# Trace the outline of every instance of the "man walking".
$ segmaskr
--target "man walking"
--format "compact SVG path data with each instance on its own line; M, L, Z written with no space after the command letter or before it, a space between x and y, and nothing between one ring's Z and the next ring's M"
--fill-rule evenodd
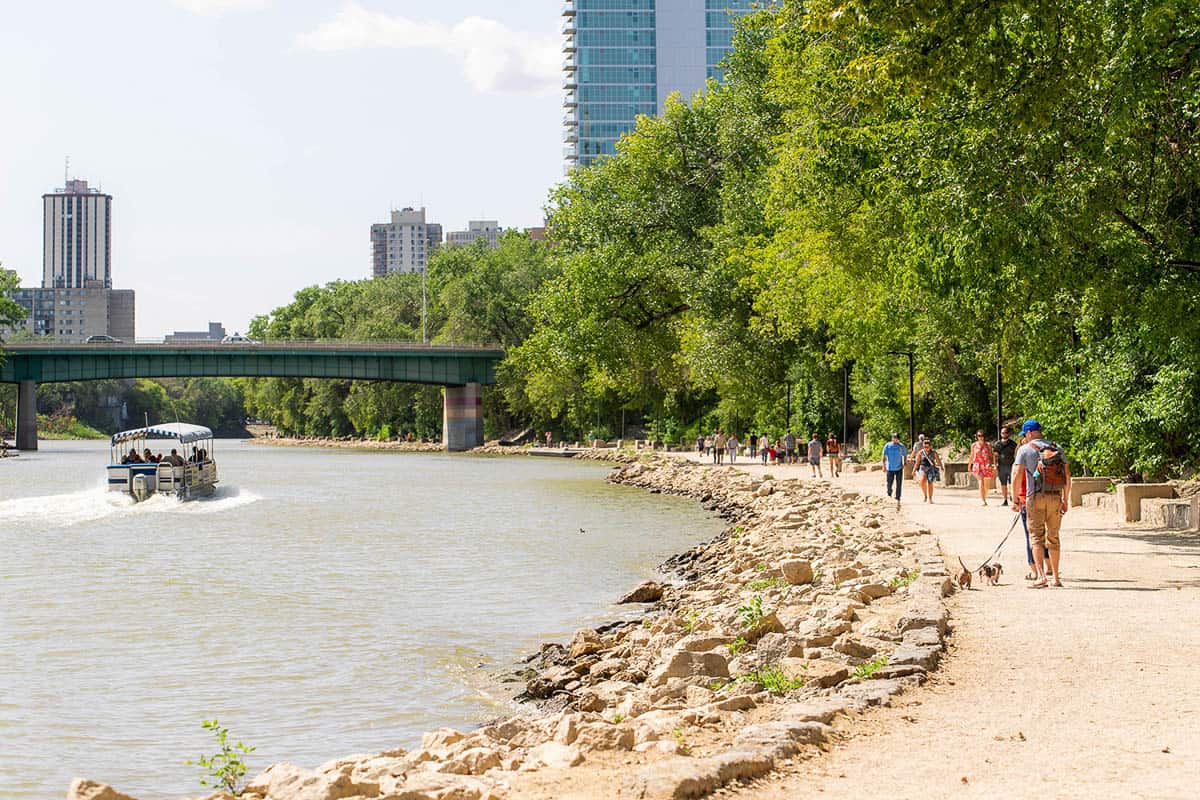
M1016 474L1013 485L1014 507L1017 511L1026 510L1034 581L1030 588L1045 588L1047 584L1047 569L1053 574L1053 586L1062 587L1059 568L1060 558L1060 531L1062 519L1069 509L1070 485L1071 479L1065 456L1061 448L1045 439L1038 420L1027 420L1022 427L1022 445L1017 449L1015 457Z
M792 432L788 430L784 438L785 458L785 463L795 463L796 453L796 439Z
M1009 506L1009 486L1011 482L1012 470L1018 443L1011 439L1009 426L1003 426L1000 433L1000 437L994 444L993 449L997 462L997 474L1001 489L1003 499L1002 506Z
M727 444L726 439L721 429L718 429L715 434L713 446L713 460L715 464L722 464L724 459L725 452Z
M892 433L890 442L883 447L883 467L887 474L886 483L888 497L891 498L893 494L893 484L895 488L895 497L897 508L900 507L903 482L903 474L907 453L905 446L901 443L898 433Z
M821 463L823 455L823 446L819 439L818 434L814 431L811 435L807 450L808 460L810 464L812 477L823 477L823 473Z

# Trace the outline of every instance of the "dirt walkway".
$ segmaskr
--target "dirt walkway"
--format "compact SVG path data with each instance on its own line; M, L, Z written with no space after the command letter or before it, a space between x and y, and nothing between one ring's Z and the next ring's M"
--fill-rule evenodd
M762 800L804 796L918 798L964 797L1139 798L1195 798L1200 774L1200 690L1195 683L1200 656L1200 536L1136 528L1116 529L1112 520L1092 510L1072 509L1063 526L1063 589L1026 589L1023 533L1018 526L1001 556L1006 571L1001 585L958 594L952 601L954 631L950 658L928 686L856 723L850 740L836 745L824 757L797 763L758 784L733 793L744 800ZM975 567L997 545L1013 516L995 500L984 509L974 491L938 489L934 505L924 505L916 485L908 481L903 514L937 532L944 552ZM838 481L861 491L884 494L881 472L842 476ZM806 478L809 467L754 467L746 471Z

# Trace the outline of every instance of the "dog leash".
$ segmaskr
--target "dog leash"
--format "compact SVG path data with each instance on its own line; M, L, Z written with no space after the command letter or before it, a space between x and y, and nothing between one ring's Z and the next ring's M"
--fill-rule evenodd
M999 554L1001 550L1015 528L1016 523L1021 517L1021 512L1017 511L1011 524L1009 529L1000 543L989 557L979 566L972 572L977 572L985 566L992 562Z

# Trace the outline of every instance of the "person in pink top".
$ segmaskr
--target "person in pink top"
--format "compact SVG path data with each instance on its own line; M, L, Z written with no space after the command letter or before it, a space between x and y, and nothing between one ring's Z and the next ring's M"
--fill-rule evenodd
M981 430L976 433L975 440L971 448L969 460L970 472L975 475L979 486L981 501L984 506L988 505L987 495L990 489L990 480L996 476L995 463L995 454L984 432Z

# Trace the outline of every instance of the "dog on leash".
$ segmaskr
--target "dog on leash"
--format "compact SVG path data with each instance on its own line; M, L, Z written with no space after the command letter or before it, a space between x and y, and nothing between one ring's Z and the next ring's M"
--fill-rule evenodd
M988 585L997 586L1001 575L1003 571L1003 566L999 563L993 564L985 564L979 569L979 578Z
M960 556L959 558L960 566L962 567L962 571L956 575L956 580L960 590L967 590L971 588L972 580L972 573L965 565Z

